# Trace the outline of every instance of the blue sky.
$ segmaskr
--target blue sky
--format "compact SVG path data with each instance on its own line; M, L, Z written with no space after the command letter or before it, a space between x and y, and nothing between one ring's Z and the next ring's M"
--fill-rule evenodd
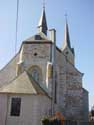
M46 0L46 13L47 21L49 29L51 28L55 28L57 32L57 46L61 47L63 43L64 33L65 16L64 16L67 12L68 18L67 16L68 20L70 35L71 43L72 45L75 49L75 57L76 67L83 73L84 73L83 81L83 85L89 92L89 98L90 104L89 102L90 108L94 103L94 0ZM16 6L17 0L0 0L0 68L4 67L5 64L14 56L15 52L15 38L16 10ZM23 40L33 35L37 32L37 28L36 28L41 14L42 6L42 0L20 0L19 7L19 14L18 27L18 31L17 50L18 50Z

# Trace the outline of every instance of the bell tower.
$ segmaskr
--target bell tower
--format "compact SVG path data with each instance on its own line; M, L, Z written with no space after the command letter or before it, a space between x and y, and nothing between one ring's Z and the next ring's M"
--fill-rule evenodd
M62 49L63 53L66 57L66 58L70 63L74 65L75 64L74 57L75 57L74 48L71 48L70 38L69 34L69 30L67 20L66 18L65 28L64 35L64 40Z

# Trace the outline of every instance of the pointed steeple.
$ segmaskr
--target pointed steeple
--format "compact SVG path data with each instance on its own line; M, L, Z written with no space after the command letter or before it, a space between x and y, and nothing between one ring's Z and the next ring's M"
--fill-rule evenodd
M71 48L71 44L70 39L69 30L67 21L67 17L66 19L65 27L64 34L64 40L62 50L63 50L68 47L72 52L74 55L74 48Z
M66 20L65 27L64 36L64 40L63 44L62 51L66 57L69 62L74 65L75 64L74 60L75 58L74 57L75 55L74 48L71 48L71 46L70 39L68 26L67 19Z
M64 34L64 38L63 49L66 49L64 48L69 47L71 49L70 39L68 26L67 20L66 18L65 29Z
M38 31L41 32L42 32L46 35L47 35L47 31L48 29L47 24L45 11L45 7L43 5L42 14L39 21L38 27Z

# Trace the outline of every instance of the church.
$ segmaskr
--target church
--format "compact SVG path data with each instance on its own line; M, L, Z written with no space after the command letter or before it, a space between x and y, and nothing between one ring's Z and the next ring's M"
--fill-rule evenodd
M55 29L51 29L48 31L45 8L44 9L43 7L42 12L37 29L38 31L35 35L23 41L20 48L19 52L10 60L8 64L6 64L4 68L0 70L0 125L41 125L41 119L44 117L50 116L56 112L60 112L64 117L66 119L86 121L88 121L88 91L84 88L82 83L83 75L75 66L75 53L74 48L71 47L71 44L69 32L68 22L66 20L65 27L64 36L64 40L62 44L62 48L58 48L56 44L56 31ZM62 34L61 38L64 35ZM48 34L49 31L49 36Z

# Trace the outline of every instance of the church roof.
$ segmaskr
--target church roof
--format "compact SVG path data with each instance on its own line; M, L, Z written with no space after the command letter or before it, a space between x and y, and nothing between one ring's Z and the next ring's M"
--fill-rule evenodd
M34 79L30 76L29 75L25 70L21 75L17 77L11 82L7 85L6 85L1 88L0 89L0 93L10 93L14 94L12 93L17 94L36 94L49 95L46 93L48 93L46 89L47 88L45 88L42 86L41 86L33 80Z
M45 41L50 41L50 39L42 32L40 32L31 37L25 40L25 41L30 42L34 41L37 42L35 41L40 41L40 40L44 42Z

